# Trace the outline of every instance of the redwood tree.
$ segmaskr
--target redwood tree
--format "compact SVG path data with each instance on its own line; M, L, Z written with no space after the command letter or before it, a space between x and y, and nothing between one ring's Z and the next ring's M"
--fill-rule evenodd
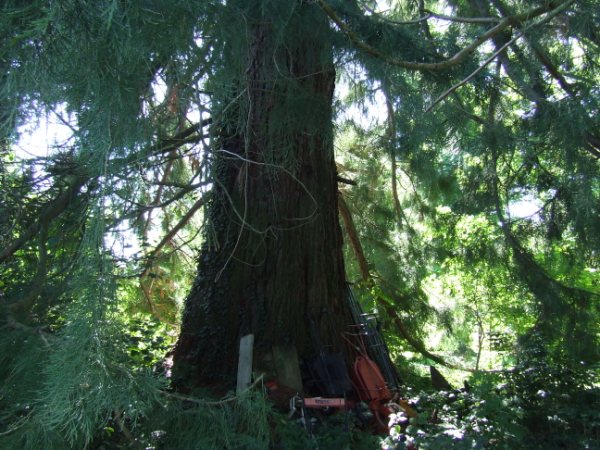
M178 385L210 384L214 382L231 382L235 373L239 338L249 332L255 335L255 364L259 369L270 371L265 358L273 345L294 345L301 357L309 357L319 351L317 342L331 350L340 350L341 335L351 321L345 298L346 289L341 234L337 214L336 169L333 150L332 101L335 78L332 57L332 36L326 17L318 6L300 3L282 9L261 7L261 2L240 2L240 13L244 48L225 52L223 64L229 76L218 73L220 85L228 84L230 89L219 89L224 95L214 98L213 154L212 169L214 188L205 243L201 252L197 278L185 305L181 331L174 355L174 380Z
M523 392L546 392L545 367L573 370L562 382L575 387L595 383L586 373L598 362L598 279L600 182L599 11L596 0L394 0L143 0L5 0L0 7L0 351L0 448L84 448L114 420L123 431L159 404L160 431L164 424L163 398L182 399L159 388L140 366L151 366L158 339L150 339L165 323L174 328L178 291L189 288L184 256L200 225L199 210L206 220L196 279L190 290L175 356L174 379L180 387L232 385L240 335L255 334L255 368L270 371L265 357L273 345L294 345L302 358L320 351L343 351L340 337L351 320L347 310L332 142L334 67L346 76L353 106L383 93L387 124L350 124L342 164L357 184L344 192L350 215L344 212L359 265L347 260L348 276L366 280L381 307L384 327L389 318L407 346L440 363L424 344L429 325L454 331L461 360L467 361L473 323L482 330L486 313L492 330L520 337L514 356L526 381L536 366L542 386ZM64 124L70 135L34 158L24 157L19 136L43 116ZM424 287L436 280L451 287L443 293L455 318L466 317L459 333L443 310L425 295ZM549 418L541 429L562 430L550 409L541 406L532 416ZM519 217L510 211L521 200L539 207L532 217ZM140 242L136 256L114 240ZM545 396L566 411L561 392ZM197 419L195 415L193 444L174 448L199 447ZM142 343L137 324L141 315L147 325ZM148 325L150 314L164 323Z

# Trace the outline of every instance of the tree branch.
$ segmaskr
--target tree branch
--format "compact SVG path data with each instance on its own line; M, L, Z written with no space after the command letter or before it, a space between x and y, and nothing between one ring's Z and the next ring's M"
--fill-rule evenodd
M186 225L200 208L204 206L210 197L210 193L206 193L198 200L194 204L173 228L168 232L147 257L147 269L143 272L141 276L146 275L153 260L167 243L172 240L175 235Z
M29 288L24 296L16 302L9 304L8 307L11 311L24 313L30 310L35 301L42 291L43 289L47 274L47 249L46 247L48 236L47 224L42 224L38 238L38 250L39 254L38 259L38 266L35 274L29 285Z
M389 153L391 165L391 182L393 203L398 229L402 229L404 222L409 226L409 224L402 210L399 199L397 183L397 168L394 141L396 137L396 129L394 119L395 115L394 108L388 88L384 86L383 91L385 98L387 110L387 121L386 138L389 148Z
M449 16L433 12L433 11L425 9L425 12L431 17L443 20L462 23L471 23L475 24L490 23L497 23L501 21L501 19L496 17L465 17Z
M512 232L510 228L510 224L504 216L499 192L497 166L497 154L493 147L492 152L491 171L492 169L491 189L500 226L506 241L513 252L513 257L517 266L520 270L520 274L528 287L538 300L544 299L549 293L557 297L561 291L585 300L591 297L596 297L600 298L600 294L572 286L568 286L552 277L535 259L533 255L525 248L521 244L516 236ZM535 277L539 280L543 280L544 285L536 283Z
M576 94L574 86L569 83L552 62L543 47L537 41L532 38L525 36L525 39L532 49L537 58L549 74L554 78L569 97L574 98ZM547 95L538 92L533 88L523 82L523 80L518 79L510 67L510 62L507 60L502 62L506 72L513 81L522 88L528 98L536 104L543 100L547 100ZM593 132L588 132L585 137L588 144L583 147L594 157L600 159L600 144L597 137L594 136ZM502 15L509 16L509 9L499 0L495 3Z
M426 108L425 113L430 112L435 106L441 102L446 98L452 93L472 79L474 77L483 69L494 60L497 56L518 39L523 36L523 33L520 33L494 52L491 56L487 59L474 71L468 76L459 82L448 89L437 98L430 106Z
M323 10L330 18L350 39L358 48L373 56L380 58L390 64L398 66L409 70L432 71L438 71L446 69L459 64L466 60L476 49L489 39L497 35L508 27L526 20L532 19L545 13L562 9L570 4L575 0L569 0L555 8L554 6L555 2L549 2L547 6L534 8L524 13L502 19L499 23L474 40L474 41L451 57L443 61L432 63L411 62L391 57L365 42L340 18L332 7L325 0L316 0Z
M336 177L336 181L340 183L342 183L355 186L357 185L356 181L342 177L338 175Z
M5 261L9 258L34 236L40 229L42 225L46 226L60 215L69 205L79 192L80 188L86 184L89 180L88 178L79 176L73 176L71 182L63 192L45 206L37 216L37 220L26 229L22 233L18 238L12 241L9 245L4 248L0 254L0 263Z
M360 242L358 236L350 211L344 198L339 192L338 195L338 208L344 224L345 229L358 264L362 279L365 282L372 280L368 265Z
M469 81L492 61L509 46L512 45L515 41L524 36L526 32L534 26L538 26L549 21L573 3L576 0L568 0L558 7L549 12L547 16L541 20L535 22L526 27L518 34L495 51L488 59L467 77L447 90L434 101L425 111L426 112L431 111L433 107L445 99L446 97ZM504 18L503 20L508 20L518 16L513 16ZM517 20L515 24L521 22Z

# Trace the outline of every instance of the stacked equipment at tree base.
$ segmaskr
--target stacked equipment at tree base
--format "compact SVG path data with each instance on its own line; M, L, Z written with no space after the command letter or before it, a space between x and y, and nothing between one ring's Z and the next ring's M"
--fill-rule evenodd
M390 414L402 411L411 417L416 416L416 412L396 394L401 383L389 355L389 351L378 329L375 314L365 314L348 286L347 296L353 317L353 323L344 337L358 353L350 369L350 377L342 353L326 353L322 346L317 344L320 349L319 355L311 361L305 363L303 372L309 376L304 380L308 391L317 391L325 397L304 397L301 402L303 418L307 416L306 409L345 410L358 409L359 401L367 404L375 419L375 426L377 430L384 433L388 432L388 418Z
M395 390L399 389L401 382L393 363L389 355L389 350L378 328L376 314L368 314L364 312L355 297L349 284L347 290L347 297L353 317L354 326L362 337L368 355L378 366L385 381L390 389Z

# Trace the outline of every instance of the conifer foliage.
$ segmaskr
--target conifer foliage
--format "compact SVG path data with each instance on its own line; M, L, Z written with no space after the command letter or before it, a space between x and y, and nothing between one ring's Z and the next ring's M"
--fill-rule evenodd
M510 430L576 430L581 443L599 429L593 415L561 407L560 394L599 402L593 379L599 364L600 140L600 8L595 0L263 0L241 1L5 0L0 11L0 448L82 448L98 446L112 435L121 446L266 448L275 432L262 396L251 391L236 399L213 403L169 391L165 350L174 345L173 384L187 395L199 386L232 387L239 335L255 333L257 361L276 343L295 345L302 357L311 357L323 345L352 356L340 336L351 317L344 301L347 280L352 282L365 307L379 309L382 329L402 371L410 382L423 362L470 369L508 369L506 395L519 399L521 424L510 418ZM25 137L37 126L59 129L65 137L44 143L44 152L29 148ZM490 379L479 373L473 383L490 390ZM193 420L219 424L191 429ZM538 413L547 407L558 410L555 417ZM557 397L536 398L533 388ZM492 440L501 445L496 428Z

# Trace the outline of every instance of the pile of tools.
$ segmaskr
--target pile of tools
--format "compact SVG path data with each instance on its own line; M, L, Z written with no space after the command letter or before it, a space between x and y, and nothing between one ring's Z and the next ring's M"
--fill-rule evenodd
M389 351L381 335L375 314L365 314L348 286L348 301L353 317L353 323L343 337L355 351L357 355L349 369L341 353L327 353L322 345L316 344L320 351L317 357L310 361L303 362L301 371L303 375L302 383L304 392L319 393L319 396L301 395L299 391L290 396L293 391L274 380L265 383L271 398L286 396L286 389L289 400L290 418L295 417L312 433L320 415L327 415L337 411L344 412L347 420L352 413L366 426L372 426L376 432L387 433L390 414L403 413L408 417L416 417L417 413L400 395L400 379L390 358Z

